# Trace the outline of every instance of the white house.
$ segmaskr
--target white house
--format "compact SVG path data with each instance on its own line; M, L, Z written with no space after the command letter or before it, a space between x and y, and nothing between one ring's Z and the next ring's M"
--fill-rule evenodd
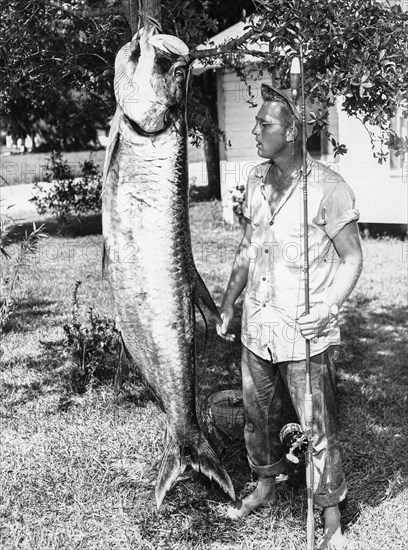
M387 163L381 165L373 156L371 143L368 133L361 122L340 110L340 100L337 105L329 110L329 128L336 140L346 145L349 152L345 155L334 158L330 143L324 138L315 140L310 151L313 157L328 164L341 174L354 190L358 207L361 215L360 222L382 224L407 224L408 201L407 196L408 166L408 158L396 157L392 153ZM219 124L232 146L226 150L223 144L220 144L220 168L224 217L227 222L233 222L231 188L245 182L251 166L261 161L256 152L254 137L251 133L254 123L254 117L261 103L260 94L261 82L271 82L269 77L256 81L256 72L246 80L250 87L250 94L245 83L236 75L235 71L218 63L208 66L196 62L192 70L197 74L205 70L216 70L218 113ZM245 24L240 22L211 38L211 46L221 45L228 40L242 36ZM400 136L408 136L408 120L398 115L394 121L395 129ZM259 104L257 108L252 105L248 101ZM249 66L254 59L248 58ZM267 47L260 44L259 48Z

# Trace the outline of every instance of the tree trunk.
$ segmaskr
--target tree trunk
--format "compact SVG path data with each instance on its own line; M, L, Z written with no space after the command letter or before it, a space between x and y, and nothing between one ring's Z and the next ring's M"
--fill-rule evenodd
M123 7L126 17L128 23L130 27L132 36L137 32L139 26L138 24L139 20L138 5L138 0L122 0Z
M219 144L217 138L211 135L204 136L204 150L206 163L208 182L208 197L219 199L221 198L220 186L219 151Z
M204 150L206 162L208 181L208 198L221 199L220 180L220 166L219 145L218 138L212 134L204 135ZM207 98L207 105L206 109L208 118L212 120L213 124L218 127L217 94L215 75L210 69L202 75L204 88Z
M142 19L145 24L146 16L156 19L161 25L161 0L142 0Z
M123 8L128 22L131 29L132 36L136 33L139 27L144 26L148 17L155 19L161 24L161 0L141 0L141 10L139 15L139 0L122 0ZM140 26L139 24L139 19L141 19Z

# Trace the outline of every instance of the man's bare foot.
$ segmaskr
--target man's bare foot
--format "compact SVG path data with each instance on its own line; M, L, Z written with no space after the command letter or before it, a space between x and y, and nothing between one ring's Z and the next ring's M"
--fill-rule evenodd
M227 514L230 519L238 519L243 518L250 514L254 510L259 507L270 503L275 504L276 502L275 481L275 477L268 478L259 478L255 490L242 500L240 500L228 507Z
M343 550L345 547L345 540L341 530L340 520L341 516L338 505L324 509L324 538L318 550Z

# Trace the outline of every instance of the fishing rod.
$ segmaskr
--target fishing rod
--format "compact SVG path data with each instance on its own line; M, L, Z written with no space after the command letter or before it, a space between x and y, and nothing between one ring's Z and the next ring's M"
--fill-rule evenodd
M308 220L307 170L307 154L306 143L307 139L306 122L306 105L304 79L304 55L302 42L300 43L299 52L300 59L296 56L292 61L290 79L293 99L297 103L298 97L299 80L300 80L301 98L300 96L301 108L302 144L302 178L301 187L303 194L303 241L304 263L303 267L304 275L305 307L305 316L310 313L309 261ZM313 463L313 408L310 357L310 339L305 339L306 352L305 395L305 407L304 414L305 420L304 431L307 440L306 461L307 512L307 550L314 550L315 528L313 505L313 488L314 484Z

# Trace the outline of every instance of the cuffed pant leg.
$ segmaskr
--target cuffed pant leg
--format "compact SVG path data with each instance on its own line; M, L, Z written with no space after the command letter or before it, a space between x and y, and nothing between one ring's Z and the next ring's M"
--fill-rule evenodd
M313 402L313 451L315 504L323 508L336 505L346 497L346 485L341 464L340 446L337 439L335 397L335 372L333 360L333 349L330 348L324 352L311 358L311 367ZM305 361L280 364L282 377L287 387L301 424L305 424L304 412L305 408L304 400L305 392Z
M285 388L278 368L270 362L259 357L243 346L242 351L242 366L243 400L246 420L244 434L250 468L261 477L270 477L283 472L285 468L282 445L279 438L279 432L283 424L283 399Z

